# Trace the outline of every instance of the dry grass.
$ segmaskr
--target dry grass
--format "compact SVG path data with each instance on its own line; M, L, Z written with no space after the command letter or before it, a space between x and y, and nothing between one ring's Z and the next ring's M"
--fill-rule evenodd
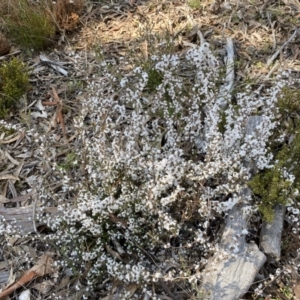
M71 31L75 29L79 21L79 17L82 12L84 4L84 0L75 0L71 4L69 0L59 0L55 3L49 0L42 0L39 4L30 2L25 0L12 0L0 4L0 15L4 17L0 20L0 24L4 29L6 31L9 38L22 47L31 49L40 50L45 48L53 43L56 32L63 30Z
M74 30L77 25L79 21L79 18L83 11L84 3L85 5L85 0L76 0L72 1L66 0L57 0L55 4L51 1L45 0L43 5L48 12L52 17L59 30L64 29L70 31Z
M41 6L29 4L26 0L10 0L7 4L0 7L0 12L3 16L2 24L9 38L22 47L32 49L38 50L46 48L52 41L55 34L55 26L47 13Z

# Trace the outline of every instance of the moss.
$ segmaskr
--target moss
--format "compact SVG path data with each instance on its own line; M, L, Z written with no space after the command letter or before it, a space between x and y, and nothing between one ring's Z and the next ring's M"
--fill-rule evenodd
M289 134L295 133L300 125L300 121L299 117L300 113L300 91L297 89L292 89L284 88L281 96L279 99L278 104L279 112L281 116L281 123L285 130L289 132Z
M29 77L28 72L23 62L17 58L13 58L9 63L3 64L0 68L0 118L5 118L9 114L11 110L16 108L19 100L21 96L25 93L27 88L29 84Z
M250 187L252 188L253 192L261 197L261 202L259 205L259 210L262 214L264 219L270 223L273 219L274 215L273 211L273 207L278 204L286 205L289 197L292 190L292 182L283 177L283 173L285 169L286 159L288 156L288 152L286 148L283 148L277 156L278 161L273 168L258 174L249 182Z
M79 166L78 161L78 157L75 152L69 152L66 157L64 162L60 164L59 163L59 168L63 169L64 170L70 170Z

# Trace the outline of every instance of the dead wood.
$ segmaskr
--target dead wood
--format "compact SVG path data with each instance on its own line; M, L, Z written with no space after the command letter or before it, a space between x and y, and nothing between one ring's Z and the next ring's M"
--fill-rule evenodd
M9 53L11 48L8 41L5 36L0 33L0 56L1 56L5 55Z
M48 255L47 254L43 254L36 265L26 272L16 281L12 284L7 287L2 291L0 293L0 299L3 299L15 291L19 288L24 286L38 277L43 276L49 274L53 272L53 262L52 258Z
M285 210L285 206L280 205L276 205L274 209L274 217L273 221L269 223L263 221L262 232L261 230L260 248L267 256L269 260L276 260L276 261L280 260L281 254L281 237L283 228L283 224L286 208Z
M10 271L5 270L1 270L0 273L0 287L7 282L8 279L10 274Z
M201 290L202 294L208 299L237 300L247 292L253 281L256 275L267 259L264 254L258 249L257 245L253 243L247 244L245 240L245 232L243 232L247 227L250 209L248 209L250 204L251 192L249 188L245 188L240 195L242 199L241 203L236 204L229 213L227 218L224 232L221 241L219 245L219 249L209 261L203 273L203 280Z
M46 223L40 222L33 220L34 213L34 206L27 206L25 207L8 208L0 207L0 217L3 217L3 223L7 226L12 226L17 228L23 234L27 234L35 232L34 227L34 223L37 228L43 225L46 225ZM56 207L37 207L35 210L35 214L47 214L56 215L61 214Z
M260 269L266 261L266 256L258 249L257 245L253 243L247 244L245 237L247 230L251 204L251 190L245 186L239 195L241 200L230 210L225 221L225 228L220 242L218 246L219 248L214 255L209 261L203 273L203 280L201 290L206 299L216 300L220 299L227 300L238 300L247 292ZM255 134L255 129L262 121L261 116L251 116L248 120L246 131L246 135ZM248 161L243 164L252 172L255 167L254 162Z

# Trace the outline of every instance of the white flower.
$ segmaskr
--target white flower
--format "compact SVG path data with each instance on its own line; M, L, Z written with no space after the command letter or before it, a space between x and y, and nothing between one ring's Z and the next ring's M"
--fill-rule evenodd
M101 78L94 77L88 88L88 96L82 103L82 111L74 122L78 140L78 165L82 162L85 174L71 187L73 180L63 173L62 180L64 194L68 200L76 194L76 201L67 209L61 204L62 218L49 222L57 232L52 238L64 251L66 256L71 255L75 266L78 270L83 269L83 262L92 261L87 280L91 286L95 278L109 277L130 282L148 283L163 277L158 268L164 269L163 259L149 258L139 245L150 251L156 246L165 253L172 252L175 266L180 258L166 237L177 236L181 233L186 220L197 217L200 229L191 230L184 241L186 253L179 253L184 257L188 256L189 247L196 244L208 256L215 248L214 241L210 242L206 233L216 212L221 213L231 209L241 200L238 196L245 182L252 175L246 164L251 163L259 169L270 168L273 158L268 149L268 141L277 125L277 113L276 106L277 96L286 82L280 80L262 98L249 87L242 93L236 93L235 103L231 103L229 92L219 87L219 63L210 50L208 44L204 43L199 47L189 50L184 58L177 55L165 55L153 57L151 62L159 78L154 78L141 67L135 68L131 74L122 74L123 78L110 74L107 63L103 63ZM38 132L31 132L32 140L40 144L40 152L33 155L46 157L49 140L48 136L41 138ZM56 199L57 195L41 189L39 199ZM188 81L181 73L183 65L194 73ZM125 263L120 259L122 251L135 258ZM284 169L283 176L292 183L295 177ZM257 208L251 204L243 208L246 213ZM256 125L254 132L248 132L248 126L251 122ZM296 208L291 208L291 213L300 214ZM196 282L198 277L193 275L190 282ZM156 82L150 90L149 80ZM224 112L224 98L228 103ZM240 233L245 235L249 232L245 229ZM0 233L5 229L1 222ZM173 275L168 273L168 278L173 280ZM235 247L234 252L240 250Z

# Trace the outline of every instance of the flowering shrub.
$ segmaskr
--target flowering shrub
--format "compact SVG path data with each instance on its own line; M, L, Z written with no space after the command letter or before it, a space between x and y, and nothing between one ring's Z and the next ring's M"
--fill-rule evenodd
M76 195L77 200L73 207L65 207L65 198L61 200L62 217L48 220L55 233L44 237L61 253L61 264L80 274L88 274L88 283L92 285L110 278L143 284L160 279L171 280L175 278L188 279L191 286L196 286L206 260L214 250L214 222L240 201L240 191L258 169L258 174L252 182L253 191L263 197L267 194L270 204L267 208L254 202L250 209L262 208L262 212L269 214L273 205L295 190L292 185L293 175L289 173L294 164L286 159L298 160L298 135L294 138L295 146L282 146L282 132L273 130L278 124L278 113L284 114L286 108L281 107L285 91L284 87L294 83L279 77L275 85L265 92L266 96L261 96L249 86L232 100L221 75L218 60L210 53L209 46L205 44L189 51L184 58L174 55L152 57L146 71L139 67L134 69L131 74L112 74L103 62L103 74L90 80L89 94L75 123L79 138L76 142L77 148L66 157L65 162L57 161L57 171L64 175L64 189L67 195ZM38 145L35 154L46 157L51 144L56 141L56 136L43 136L34 128L26 132ZM275 162L268 145L270 138L281 144L282 151L277 151ZM37 192L45 205L51 193L41 182ZM14 234L14 229L0 222L0 233ZM194 74L193 78L185 78L183 68ZM249 124L257 124L253 132L249 132ZM292 108L295 104L294 96L290 98ZM277 178L283 178L283 185L279 185ZM72 178L72 172L78 177L77 181ZM299 130L297 125L293 133Z
M77 154L79 160L85 163L86 176L82 176L82 182L66 184L66 189L77 191L77 201L75 206L66 210L62 217L52 224L55 233L52 237L65 256L72 257L68 263L83 270L90 261L89 284L111 276L123 281L145 283L166 275L163 271L166 261L157 257L158 253L165 253L177 238L176 246L182 246L182 253L175 253L172 260L179 262L179 256L184 254L188 248L199 249L201 257L194 261L193 274L197 274L200 259L205 259L213 249L214 244L208 240L207 230L216 213L225 213L239 201L239 193L251 176L250 164L261 170L271 167L272 154L268 148L268 141L277 123L275 116L277 112L276 103L278 96L286 82L280 77L264 98L249 87L237 94L234 104L219 75L219 63L209 49L208 43L199 47L188 51L183 59L176 55L164 55L160 57L152 57L154 71L146 73L141 67L135 68L131 74L124 76L110 74L103 62L103 75L93 78L89 86L89 96L83 104L80 117L76 119L76 125L83 146ZM255 129L255 136L247 131L248 124L256 115L260 121ZM194 71L194 78L187 80L182 74L183 67ZM152 79L149 85L149 76L158 75L159 80ZM195 219L198 223L188 230Z

